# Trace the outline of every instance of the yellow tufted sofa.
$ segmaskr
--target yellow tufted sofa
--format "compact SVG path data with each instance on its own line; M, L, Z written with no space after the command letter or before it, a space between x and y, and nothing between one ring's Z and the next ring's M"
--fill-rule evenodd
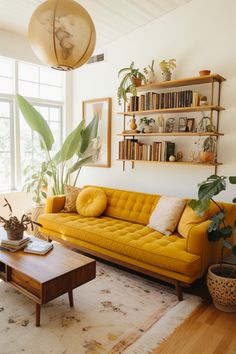
M48 237L74 247L86 253L105 259L151 276L171 283L175 285L178 298L182 301L182 286L188 286L203 275L210 264L214 263L219 255L219 247L214 243L209 243L207 236L207 229L210 222L209 217L216 212L216 208L213 204L208 213L203 217L197 217L193 211L187 206L185 208L176 231L171 236L166 236L146 226L149 222L149 218L160 197L161 196L100 187L96 187L104 190L107 196L108 202L105 212L99 217L84 217L75 213L60 213L65 203L65 196L56 196L48 198L46 208L46 213L41 215L38 220L43 226L39 230ZM234 205L222 203L227 215L227 222L232 225L236 217L236 209Z

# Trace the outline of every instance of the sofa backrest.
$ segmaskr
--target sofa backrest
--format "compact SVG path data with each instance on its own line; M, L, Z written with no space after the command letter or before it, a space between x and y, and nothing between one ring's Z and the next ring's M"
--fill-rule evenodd
M149 218L156 204L160 197L159 195L147 194L145 193L133 192L97 186L84 186L87 187L93 187L100 188L104 190L107 196L108 201L106 209L104 215L127 221L134 222L140 224L147 225L149 221Z

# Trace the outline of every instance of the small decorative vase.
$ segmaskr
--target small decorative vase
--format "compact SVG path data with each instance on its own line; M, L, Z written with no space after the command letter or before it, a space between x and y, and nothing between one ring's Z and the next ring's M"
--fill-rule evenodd
M152 133L153 131L153 127L150 125L144 125L143 130L144 133Z
M153 83L156 82L156 76L154 72L153 71L149 71L146 77L147 78L147 82L149 83Z
M130 121L130 129L132 130L136 130L137 128L136 119L134 118L133 117Z
M19 240L23 239L24 230L25 230L23 225L21 225L18 229L14 230L6 230L7 234L9 240Z
M158 132L161 133L165 132L164 131L164 127L163 126L159 126L158 128Z
M171 72L167 71L168 72L162 72L162 77L163 81L170 81L171 79Z
M215 157L215 153L212 151L201 151L199 154L200 161L203 163L214 162Z
M236 312L236 276L231 276L234 269L234 274L236 274L236 265L222 264L223 273L226 275L224 276L221 275L221 268L219 263L214 265L210 266L208 270L207 283L208 288L213 300L215 307L221 311L228 312ZM227 274L230 277L226 277Z

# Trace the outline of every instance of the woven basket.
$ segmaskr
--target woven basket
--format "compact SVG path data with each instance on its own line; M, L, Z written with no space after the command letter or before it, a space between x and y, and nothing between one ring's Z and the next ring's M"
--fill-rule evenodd
M225 277L220 275L220 264L216 264L209 267L208 271L207 282L208 288L213 300L215 307L220 310L226 312L235 312L236 310L236 266L234 265L222 264L223 272L227 274L231 274L234 268L234 278L230 277Z

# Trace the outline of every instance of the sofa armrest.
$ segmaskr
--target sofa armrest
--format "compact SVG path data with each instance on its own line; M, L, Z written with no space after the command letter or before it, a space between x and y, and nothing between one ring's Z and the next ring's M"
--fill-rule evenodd
M45 212L48 213L56 213L60 212L63 208L65 204L65 195L58 195L56 196L51 196L47 198L46 203Z
M201 275L203 275L207 269L209 265L213 263L216 256L215 252L217 247L219 247L218 242L209 242L207 232L209 226L211 222L210 220L205 221L193 226L190 231L188 236L187 241L186 251L193 254L197 255L201 257L201 265L202 263L201 271Z

